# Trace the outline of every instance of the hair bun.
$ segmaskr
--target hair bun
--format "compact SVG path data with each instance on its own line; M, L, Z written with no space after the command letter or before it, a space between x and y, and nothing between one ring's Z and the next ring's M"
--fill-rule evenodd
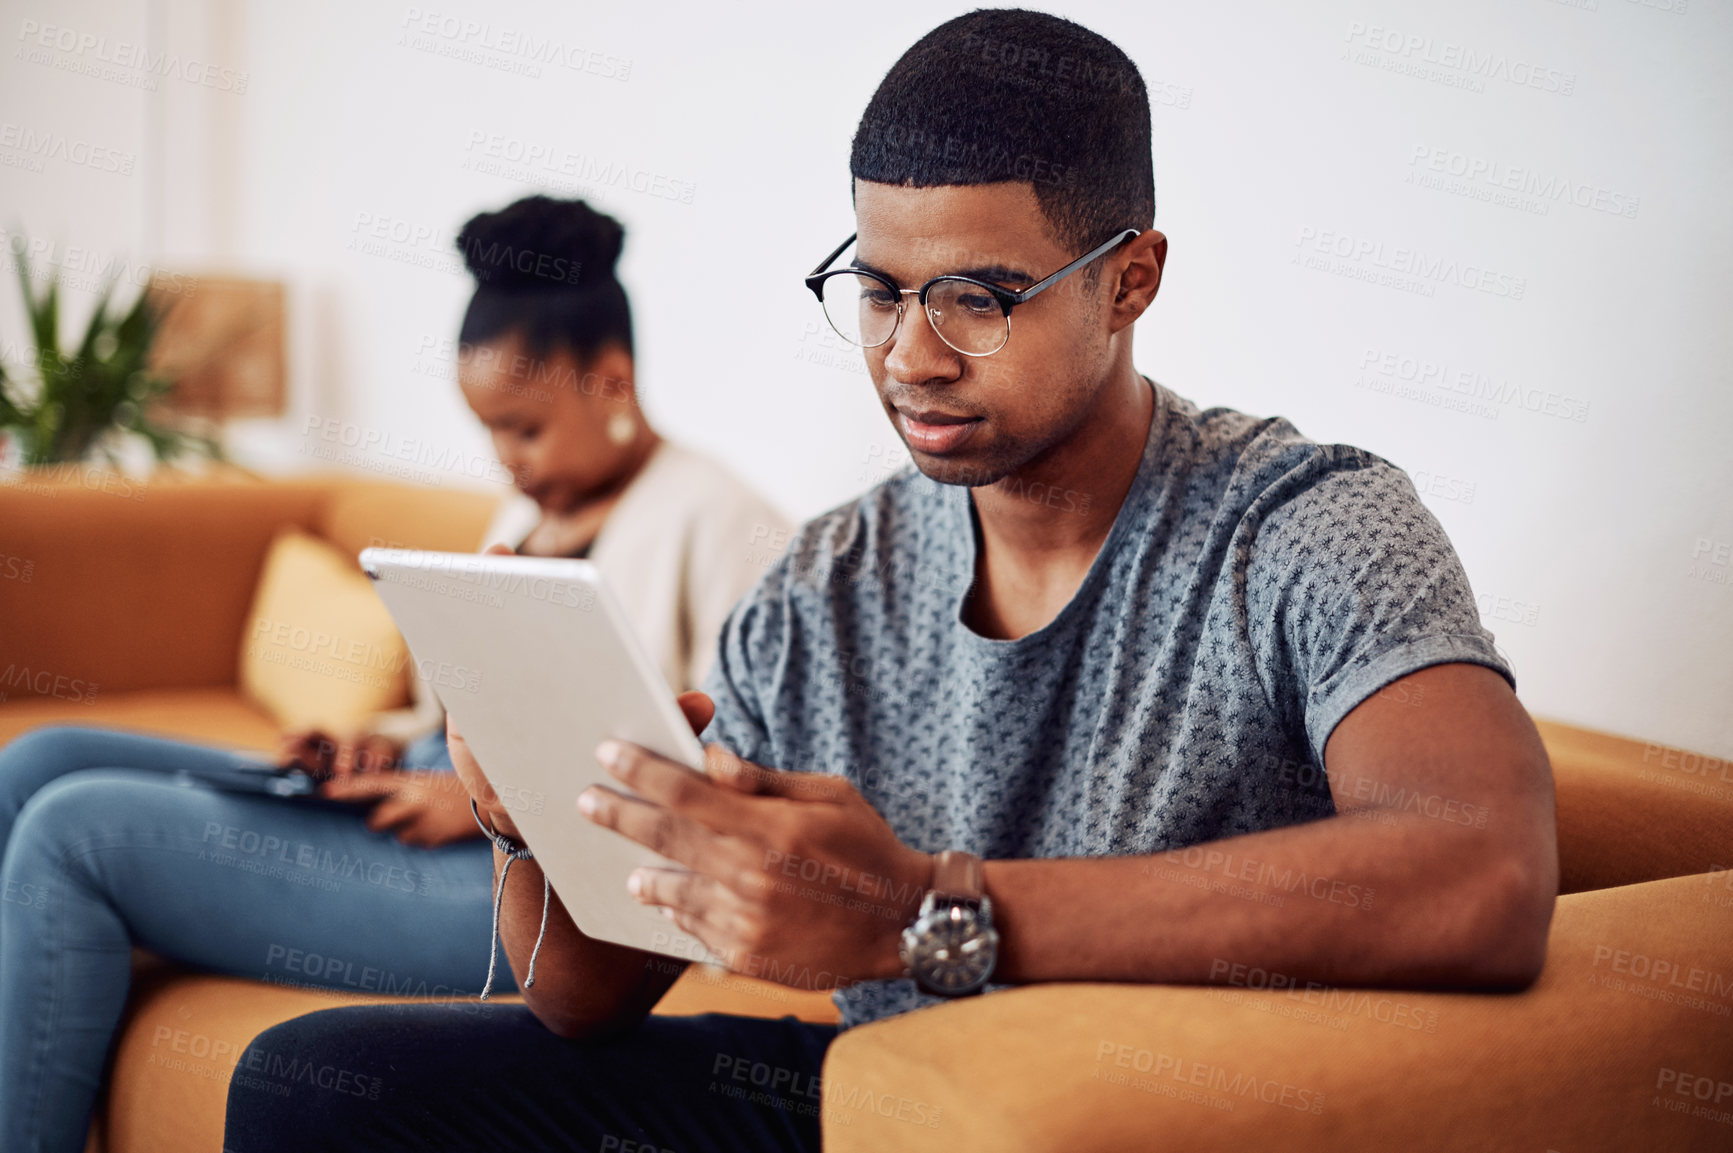
M512 290L555 289L604 283L614 279L614 269L623 248L624 228L616 219L595 210L582 200L564 200L538 195L523 198L498 211L480 213L466 222L455 241L468 269L481 287Z

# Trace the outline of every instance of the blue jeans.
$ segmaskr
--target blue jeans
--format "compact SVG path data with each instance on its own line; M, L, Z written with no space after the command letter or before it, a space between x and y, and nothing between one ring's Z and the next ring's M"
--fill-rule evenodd
M310 1013L260 1033L243 1054L230 1083L224 1142L226 1153L446 1153L585 1151L589 1153L763 1153L819 1150L821 1112L846 1125L864 1110L881 1110L889 1097L819 1084L823 1057L838 1028L784 1017L775 1021L720 1014L647 1018L633 1029L603 1040L563 1040L540 1025L525 1006L471 1003L461 1006L361 1006Z
M226 791L203 784L261 758L187 743L99 729L49 728L25 734L0 751L0 1145L8 1153L80 1153L128 990L133 945L199 969L281 983L366 992L466 997L479 990L487 969L492 885L491 849L481 838L436 849L414 848L365 827L363 808ZM184 1032L162 1041L163 1059L226 1054L231 1065L249 1039L209 1036L190 1018ZM441 746L417 749L424 765Z

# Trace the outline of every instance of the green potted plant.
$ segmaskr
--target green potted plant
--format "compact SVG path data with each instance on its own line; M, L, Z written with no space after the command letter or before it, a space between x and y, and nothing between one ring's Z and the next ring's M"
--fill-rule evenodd
M25 467L94 460L99 454L111 465L120 465L116 450L128 436L142 437L159 463L191 452L221 458L217 440L162 421L152 410L153 403L173 388L173 381L149 367L150 352L165 311L145 288L127 309L110 308L116 281L106 283L78 346L68 353L59 347L60 275L56 269L40 296L35 292L27 256L14 248L14 255L35 353L20 374L0 360L0 438L16 440L16 460Z

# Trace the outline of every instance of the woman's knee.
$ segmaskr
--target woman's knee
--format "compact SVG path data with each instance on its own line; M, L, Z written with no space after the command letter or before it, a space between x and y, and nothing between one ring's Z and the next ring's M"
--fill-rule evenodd
M13 823L0 862L0 893L9 904L53 910L46 915L58 918L64 911L62 900L68 884L87 890L97 887L88 869L88 857L79 851L91 835L93 818L101 819L94 807L104 799L100 782L82 779L95 774L75 773L53 781L29 797Z
M76 766L85 731L77 726L48 726L27 731L0 748L0 806L9 806L14 813L47 781L58 777Z
M58 863L82 849L102 843L135 844L143 840L161 839L165 805L186 797L186 790L166 788L163 784L124 770L84 769L62 775L41 787L26 801L14 822L5 855L8 871L28 860Z
M67 725L50 725L27 730L0 748L0 765L8 764L14 759L47 757L54 759L78 744L81 736L89 731L81 726Z

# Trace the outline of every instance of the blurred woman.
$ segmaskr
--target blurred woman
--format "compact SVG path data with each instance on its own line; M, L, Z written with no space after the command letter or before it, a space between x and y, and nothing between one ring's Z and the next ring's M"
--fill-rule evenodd
M418 709L383 717L359 734L297 733L287 738L284 756L328 778L311 803L241 792L223 784L261 758L213 747L109 730L59 727L28 732L0 751L0 881L9 897L0 906L0 1150L81 1151L110 1045L128 993L133 945L185 965L263 980L377 993L447 996L460 1008L488 971L492 862L461 787L450 774L437 702L423 685ZM460 327L460 389L522 494L504 505L482 544L503 542L528 555L587 557L601 570L674 691L696 687L712 661L723 618L762 571L763 542L785 539L785 519L720 465L657 434L638 404L629 303L614 270L624 240L621 224L581 203L536 196L469 220L457 240L477 286Z

